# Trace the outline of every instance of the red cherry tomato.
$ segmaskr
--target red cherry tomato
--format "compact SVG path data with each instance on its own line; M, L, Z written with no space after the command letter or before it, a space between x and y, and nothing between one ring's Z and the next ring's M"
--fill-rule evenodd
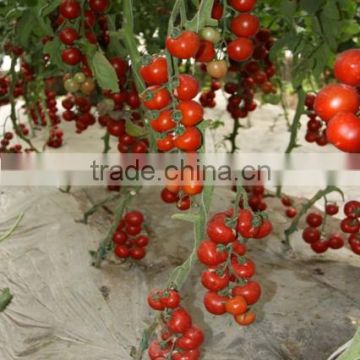
M311 244L311 247L313 251L319 254L323 253L327 251L329 247L329 243L330 242L321 240L316 242L315 242Z
M238 217L237 226L237 230L239 234L245 238L254 238L257 236L259 229L258 227L253 225L253 221L254 219L252 211L248 209L240 209Z
M167 62L165 58L163 57L156 57L158 58L154 58L150 64L142 66L140 70L140 73L145 82L149 85L162 85L168 81L168 73Z
M184 350L193 350L199 347L203 343L204 339L204 335L202 330L198 327L194 325L186 331L185 332L182 337L178 338L176 345L180 348Z
M182 59L188 59L194 57L199 49L200 45L200 39L197 33L190 31L184 31L177 37L173 39L169 37L166 39L166 47L172 56Z
M245 61L249 59L252 55L254 51L254 47L253 43L250 39L246 38L238 38L238 39L231 41L228 45L227 47L229 58L235 61Z
M66 64L71 65L73 66L78 64L81 61L82 57L80 50L76 48L72 47L71 47L62 51L61 58L62 56L62 61Z
M176 122L172 119L173 114L172 110L165 110L160 113L160 114L158 118L151 121L151 127L156 131L161 133L163 132L167 132L175 128L176 126Z
M252 277L255 273L255 265L252 260L248 259L247 258L245 263L240 263L236 257L232 257L231 262L232 269L233 271L238 277L247 279Z
M248 12L252 11L255 6L256 2L256 0L230 0L229 3L234 9L240 12Z
M61 30L59 34L59 38L62 43L69 46L72 46L79 36L76 30L73 29L68 27Z
M243 296L245 299L248 305L252 305L256 303L259 299L261 296L261 288L258 282L254 281L250 281L245 285L241 286L237 286L232 289L232 295L235 296Z
M318 94L315 100L314 109L317 115L323 120L327 122L332 118L338 113L345 112L356 114L359 108L360 104L360 99L358 94L356 90L348 85L340 84L331 84L323 88Z
M326 132L329 142L342 151L350 153L360 153L360 118L353 114L348 112L344 112L340 113L337 113L328 123L327 131Z
M309 213L306 218L306 221L308 225L315 228L320 226L322 223L323 219L321 214L315 213Z
M321 236L319 230L313 227L309 227L305 228L302 235L303 239L306 243L311 244L319 241Z
M251 37L255 35L258 31L260 27L260 23L258 18L256 16L249 14L245 13L247 14L240 14L232 19L230 26L231 31L238 37Z
M355 86L360 86L360 49L350 49L338 55L335 63L334 68L335 77L341 82L348 85Z
M333 249L338 249L342 248L345 244L345 242L343 236L339 234L333 234L329 237L328 241L329 243L329 247Z
M174 145L179 149L186 152L194 152L200 148L202 143L202 135L200 131L195 127L187 127L182 135L177 136L174 140Z
M360 224L359 220L355 218L355 219L347 217L348 218L343 219L340 224L341 230L346 233L355 233L359 232L360 228Z
M99 13L106 11L109 6L109 0L89 0L89 5L92 11Z
M160 86L152 86L147 89L147 90L144 96L144 104L148 109L153 110L161 110L170 104L171 100L170 94L167 89L159 87Z
M199 84L197 80L192 76L187 74L181 74L178 79L179 80L179 84L177 88L175 90L175 95L179 100L184 101L188 101L192 100L198 93L199 91Z
M236 316L234 318L237 323L242 326L248 326L255 322L256 318L256 317L255 313L251 312L247 312L247 313Z
M215 57L216 53L215 50L214 45L212 42L205 40L201 40L200 45L195 57L196 61L200 62L205 63L212 61Z
M130 252L128 248L126 246L122 245L117 245L114 251L116 256L120 258L128 258L130 254Z
M353 200L347 202L344 207L344 212L347 217L351 218L355 218L360 217L360 202L358 201Z
M211 16L213 19L220 20L222 18L223 14L223 10L224 10L222 5L219 0L215 0L213 4L212 12Z
M174 193L165 188L164 188L161 193L161 197L164 202L167 203L174 203L178 201L179 201L179 195L176 193Z
M178 105L177 109L181 112L182 115L181 122L184 126L189 127L194 126L201 122L203 119L204 115L204 111L202 106L198 103L195 101L191 100L189 101L181 101Z
M171 314L170 320L166 323L170 331L177 334L181 333L185 333L192 325L192 321L190 316L187 312L187 311L182 308L177 308L179 309L174 310Z
M206 265L211 266L216 266L223 262L227 259L227 253L224 251L219 251L217 248L217 244L212 241L208 240L206 240L201 243L197 251L198 258L200 262Z
M172 135L167 135L165 138L157 139L157 147L159 151L166 152L171 150L175 148L174 140Z
M173 290L165 290L162 295L161 299L161 303L167 308L173 309L177 308L180 304L181 299L180 295L177 291Z
M247 307L247 303L244 297L240 295L232 298L227 301L225 305L226 312L235 316L246 313Z
M162 311L165 310L165 306L162 302L161 300L162 296L162 291L157 289L154 289L148 294L147 299L148 303L151 308L158 311Z
M81 8L79 3L75 0L63 0L60 5L59 10L61 16L66 19L74 19L79 17L81 13Z
M209 313L216 315L221 315L225 313L226 313L225 303L226 304L228 300L228 298L220 295L215 292L208 291L205 295L204 298L204 303L205 307Z
M227 217L223 216L221 218L217 217L216 219L209 222L207 228L207 233L210 239L216 243L223 244L225 245L236 240L236 238L233 229L229 227L225 224L225 220L226 218Z
M202 285L206 288L211 291L217 292L226 288L229 284L230 278L229 273L225 272L221 275L219 275L218 271L212 269L208 269L202 273L201 279Z

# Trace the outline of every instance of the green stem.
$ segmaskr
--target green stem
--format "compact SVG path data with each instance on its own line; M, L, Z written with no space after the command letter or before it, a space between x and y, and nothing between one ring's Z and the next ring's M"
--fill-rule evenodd
M294 148L298 147L297 140L298 133L300 126L300 119L304 112L304 107L305 97L306 95L304 90L302 86L301 86L297 89L298 95L298 102L296 112L293 119L290 129L291 132L290 139L288 146L285 152L286 154L290 154L293 150Z
M104 145L103 153L105 154L109 152L111 148L110 145L110 135L106 130L106 132L102 138Z
M114 201L119 199L122 195L121 193L115 195L109 196L99 202L95 204L89 209L84 213L83 218L77 221L78 222L86 224L88 223L88 218L91 216L106 204L106 203Z
M296 217L294 219L289 227L285 231L285 237L284 242L287 247L290 248L290 236L295 232L298 230L298 226L301 219L307 212L307 211L313 207L316 202L328 194L333 192L337 192L341 194L342 198L344 195L342 191L338 188L334 186L327 186L324 190L320 190L307 202L303 205L300 211Z
M20 223L24 216L24 213L20 213L22 214L19 214L15 222L8 231L7 231L2 235L0 237L0 242L1 242L9 238L14 232Z

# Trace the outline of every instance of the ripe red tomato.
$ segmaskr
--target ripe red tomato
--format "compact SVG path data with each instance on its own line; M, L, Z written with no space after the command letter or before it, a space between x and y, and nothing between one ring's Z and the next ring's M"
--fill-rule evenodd
M297 210L295 208L291 207L287 209L286 212L286 216L290 218L294 218L297 214Z
M203 186L202 178L201 177L197 172L193 172L192 169L186 168L185 168L182 175L183 181L182 189L185 194L193 196L198 194L202 192Z
M257 236L259 229L258 227L253 225L253 214L251 210L247 209L240 209L238 217L237 226L237 230L239 234L245 238L254 238Z
M219 275L218 271L210 269L208 269L202 273L201 279L202 285L206 288L211 291L217 292L224 289L229 285L230 277L228 273L229 272L225 272L221 275Z
M191 100L198 94L199 90L199 84L197 80L192 76L187 74L181 74L178 79L179 80L179 84L177 88L175 90L174 94L179 100L184 101L189 101Z
M162 311L166 308L165 307L161 300L162 296L162 291L157 289L152 289L154 290L151 290L147 297L147 300L150 307L155 310Z
M344 207L344 212L347 217L351 218L355 218L360 217L360 202L358 201L353 200L347 202Z
M223 10L224 10L222 5L219 0L215 0L213 4L212 12L211 17L216 20L220 20L222 18L223 14Z
M130 249L130 255L133 259L138 260L140 260L145 257L146 253L146 252L145 248L141 247L135 247Z
M173 350L172 355L171 360L199 360L201 354L199 349L195 349L182 352L174 351ZM158 360L167 360L165 359L155 359Z
M160 132L160 133L169 131L175 128L177 123L173 120L172 116L173 114L172 110L166 110L161 112L157 119L152 120L151 122L151 126L155 131Z
M184 350L193 350L199 347L203 343L204 339L204 335L202 330L198 327L194 325L186 331L182 337L178 338L176 345L180 348Z
M305 228L302 235L303 239L306 243L311 244L319 241L320 239L320 234L319 230L313 227L308 227L306 228Z
M267 219L262 219L262 223L261 224L258 228L258 231L255 237L257 239L261 239L269 235L272 231L273 227L272 228L272 223Z
M92 11L99 13L106 11L109 6L109 0L89 0L89 5Z
M238 315L243 314L246 312L247 308L247 303L244 297L240 295L232 298L227 301L225 305L226 312L231 314L235 316Z
M221 315L225 313L226 313L225 303L226 304L228 300L228 298L224 296L222 296L214 292L209 291L205 294L204 299L204 305L208 312L215 315Z
M126 246L122 245L117 245L114 251L116 256L120 258L128 258L130 254L130 252L128 248Z
M245 263L240 263L236 257L232 257L231 262L232 267L233 271L238 277L247 279L252 277L255 273L255 265L252 260L248 259L247 258Z
M228 227L225 223L225 221L226 217L224 216L220 218L218 217L214 220L210 221L207 226L207 233L210 239L216 243L223 244L225 245L236 240L235 234L232 228Z
M174 193L165 188L164 188L161 193L161 196L162 200L166 203L174 203L178 201L179 199L179 195L176 193Z
M196 61L200 62L205 63L212 61L215 57L216 54L214 46L215 45L211 42L206 40L201 40L199 49L197 52L195 57Z
M223 262L227 259L227 254L225 251L221 251L217 249L217 244L209 240L204 240L200 245L197 251L198 258L200 262L208 266L216 266Z
M59 38L62 43L71 47L78 38L78 34L77 31L72 28L70 28L69 27L61 30L59 34Z
M180 111L182 115L181 122L185 127L189 127L194 126L201 122L203 119L204 115L204 111L202 106L198 103L195 101L191 100L189 101L182 101L178 104L177 109Z
M343 236L340 234L333 234L329 237L328 241L329 243L329 247L333 249L338 249L342 248L345 244L345 242Z
M306 218L306 221L309 226L314 227L319 227L322 223L323 219L321 214L315 213L309 213Z
M229 3L234 9L240 12L248 12L252 11L256 3L256 0L230 0Z
M144 235L140 235L139 237L134 240L134 244L138 247L146 247L149 243L149 239L148 237Z
M167 62L165 58L163 57L155 57L150 64L142 66L140 70L140 73L145 82L149 85L162 85L167 82L168 82L168 75Z
M325 209L327 214L331 216L336 215L338 213L339 209L338 205L334 203L331 203L326 205L326 209Z
M195 127L187 127L182 135L177 136L174 140L174 145L179 149L186 152L194 152L200 148L201 147L202 139L202 135L200 131Z
M115 244L122 245L125 243L128 238L127 234L123 231L119 230L121 231L116 231L113 236L113 241Z
M327 241L320 240L311 244L311 247L313 251L319 254L323 253L327 251L329 247L329 242Z
M152 342L151 343L148 349L148 354L151 360L156 360L164 358L164 359L168 358L169 355L171 350L171 346L172 346L171 342L163 344L160 344L158 340L157 342L156 340Z
M167 323L169 330L173 332L178 334L181 333L185 333L192 325L192 320L190 316L185 309L181 308L178 308L172 312L170 320Z
M360 153L360 120L357 116L352 113L348 112L342 112L336 114L328 123L327 131L326 132L329 142L342 151L350 153Z
M180 59L188 59L194 57L199 49L200 45L200 39L197 33L190 31L183 31L179 36L174 39L169 37L166 39L166 47L172 56L176 57Z
M76 65L81 61L82 57L80 50L76 48L70 47L72 48L68 48L62 51L62 61L67 64L72 66Z
M125 132L125 122L123 121L118 121L111 119L107 124L107 131L112 135L118 137L124 134Z
M144 218L143 214L139 211L131 211L126 214L124 219L126 224L135 226L143 224Z
M343 112L347 112L351 113L356 114L359 108L360 104L360 99L356 89L344 84L332 84L326 86L318 93L314 103L314 109L318 116L323 120L327 122L332 118L338 113Z
M239 241L236 241L232 243L232 249L233 253L238 255L240 256L244 256L246 254L247 250L246 245L243 244L238 242Z
M237 286L232 289L232 295L235 296L243 296L245 299L248 305L252 305L256 303L259 299L261 296L261 288L258 282L254 281L249 281L248 283L242 286Z
M355 233L359 232L360 228L360 224L359 220L355 218L351 218L347 217L342 220L340 224L341 230L346 233Z
M258 31L260 27L260 23L259 18L255 16L247 13L243 14L240 14L232 19L230 26L231 31L238 37L251 37L255 35Z
M79 17L81 12L81 8L79 3L75 0L63 0L60 5L59 10L60 14L63 18L70 19L74 19Z
M173 290L165 290L162 295L161 300L160 300L165 307L168 308L173 309L177 308L180 304L181 299L180 295L177 291Z
M167 135L167 136L163 138L157 139L157 147L159 151L166 152L171 150L175 148L174 140L172 135Z
M146 107L151 110L160 110L164 108L169 105L171 101L171 97L170 94L167 89L157 86L150 86L146 91L143 100Z
M238 315L234 317L235 321L240 325L245 326L251 325L256 319L256 317L255 313L251 312L246 312L248 313Z
M114 68L117 74L118 78L124 77L125 76L128 69L128 65L126 61L119 57L115 57L111 59L110 58L110 62Z
M341 82L348 85L355 86L360 86L360 49L350 49L338 55L335 63L334 68L335 77Z
M230 42L227 46L228 54L230 58L231 59L235 61L245 61L249 59L252 55L254 51L254 46L252 40L251 40L247 38L239 38Z
M183 196L177 204L178 205L176 205L179 210L184 211L188 210L191 206L191 200L190 196Z
M85 10L84 16L85 20L85 24L86 26L91 28L94 27L94 26L96 22L96 17L94 13L92 11L88 10L86 12Z

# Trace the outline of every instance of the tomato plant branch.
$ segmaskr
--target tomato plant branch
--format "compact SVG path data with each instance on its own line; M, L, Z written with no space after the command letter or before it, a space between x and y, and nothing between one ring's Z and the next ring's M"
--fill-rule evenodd
M320 190L308 201L304 204L298 214L294 219L289 227L285 231L285 237L284 242L287 247L290 247L290 236L295 232L298 230L298 226L301 219L307 212L309 210L313 207L316 202L328 194L334 192L338 192L344 199L344 195L343 193L338 187L332 186L327 186L324 190Z
M17 136L30 146L31 149L36 152L39 153L39 152L36 148L32 143L30 139L23 135L21 128L19 127L17 123L16 108L16 102L14 97L15 83L16 85L17 75L15 70L16 62L16 58L12 55L11 60L10 74L11 80L9 90L9 99L11 108L10 119L11 119L14 130Z
M230 153L234 154L238 148L236 144L236 140L238 133L239 130L241 126L239 122L239 120L235 120L234 118L233 123L233 129L231 134L226 137L226 141L227 139L229 141L231 145L231 149Z
M19 225L24 216L24 213L20 213L17 218L13 225L11 226L9 230L4 233L4 234L0 236L0 242L1 242L9 238L14 232Z
M115 195L109 196L95 204L83 214L83 217L79 220L76 221L78 222L86 224L88 223L89 216L90 217L91 216L106 204L106 203L114 201L119 199L122 195L121 193Z

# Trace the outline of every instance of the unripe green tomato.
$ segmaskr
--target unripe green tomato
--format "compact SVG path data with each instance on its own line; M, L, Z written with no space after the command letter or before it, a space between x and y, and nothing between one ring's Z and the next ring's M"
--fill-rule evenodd
M114 110L115 104L115 102L111 99L107 98L105 99L104 99L100 102L97 105L97 109L100 115L104 115Z
M80 84L84 82L86 79L86 77L84 73L80 72L79 72L75 74L73 78L76 82Z
M200 35L202 39L212 42L214 44L218 43L220 41L221 37L219 31L211 27L206 27L201 30Z
M81 85L81 91L86 95L90 95L94 90L96 86L94 80L91 78L86 78L86 79Z
M78 91L79 91L79 85L74 79L70 78L71 79L67 79L64 83L64 87L67 92L74 93Z
M213 78L218 79L225 77L228 71L228 66L225 60L214 60L216 61L212 61L207 64L207 71L209 75Z

